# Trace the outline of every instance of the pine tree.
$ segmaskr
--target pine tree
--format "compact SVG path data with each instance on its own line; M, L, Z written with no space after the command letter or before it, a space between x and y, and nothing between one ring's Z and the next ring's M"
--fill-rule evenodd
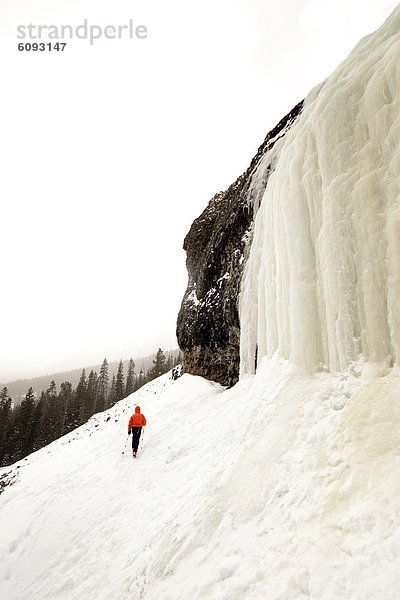
M46 393L51 399L55 399L57 396L57 392L56 385L54 380L52 380L48 389L46 392Z
M123 363L121 359L119 363L116 379L115 390L115 402L117 402L123 399L124 397L125 386L124 382Z
M129 362L128 372L127 377L125 391L125 397L126 397L133 393L135 388L135 364L132 358L131 358Z
M20 411L21 407L19 405L12 408L10 424L7 434L6 452L3 460L3 464L8 465L23 457L22 448L22 440L20 432Z
M1 392L0 395L0 404L3 401L7 400L9 398L8 393L8 388L6 387L4 387Z
M45 392L43 390L39 399L36 403L35 407L34 420L36 429L35 434L34 445L33 449L37 450L49 443L50 439L50 420L48 417L48 399Z
M166 359L163 351L159 348L156 355L155 360L153 360L153 367L147 371L147 379L150 381L154 379L167 372L166 365Z
M77 388L76 388L74 413L75 421L75 427L83 423L85 418L85 414L87 398L87 383L86 372L83 368L81 375Z
M33 433L35 429L34 415L35 409L35 395L32 387L30 387L20 405L18 415L17 427L16 427L18 438L19 438L18 443L17 452L21 457L31 452L34 444L34 437Z
M82 415L83 419L83 422L85 422L94 414L95 408L96 397L97 385L97 379L98 381L97 372L91 371L88 378L86 393L84 400Z
M62 382L60 388L60 392L58 398L60 408L62 417L60 425L61 427L61 436L68 432L67 419L70 404L73 399L73 395L72 384L69 382Z
M75 388L72 392L72 396L69 401L67 407L65 417L65 432L67 433L71 431L80 425L80 400L77 394L77 390Z
M135 391L141 388L146 382L146 378L143 370L143 366L142 366L139 373L138 377L136 378L135 387Z
M116 378L114 374L112 380L112 381L108 397L107 408L111 407L115 404L116 400Z
M108 392L109 383L108 364L107 359L104 360L100 369L100 372L97 384L96 403L95 412L100 412L104 410L107 406Z
M8 394L8 390L5 386L0 394L0 466L3 465L4 458L8 453L10 449L9 445L10 429L12 417L12 401Z
M44 403L43 407L44 413L41 417L41 423L37 422L35 434L43 438L42 446L58 438L60 434L60 426L61 416L58 409L56 384L53 379L44 395Z

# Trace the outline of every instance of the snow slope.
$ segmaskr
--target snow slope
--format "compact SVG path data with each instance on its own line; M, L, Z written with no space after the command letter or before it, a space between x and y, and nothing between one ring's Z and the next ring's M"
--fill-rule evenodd
M163 376L102 415L95 416L86 425L11 468L19 471L18 480L0 496L0 567L1 597L10 600L173 600L312 599L397 600L400 587L400 480L396 475L400 466L400 425L399 376L395 373L368 381L350 373L334 377L328 374L304 375L285 362L264 360L256 376L247 378L229 390L189 374L174 382ZM143 448L135 462L129 454L122 455L126 424L136 401L148 419Z
M324 83L311 92L306 100L303 112L282 140L274 171L271 175L255 220L253 242L243 278L240 302L241 342L241 374L255 372L255 355L272 357L275 353L311 370L322 367L335 371L345 369L361 355L381 373L400 361L400 64L400 5L379 30L361 41L351 54Z

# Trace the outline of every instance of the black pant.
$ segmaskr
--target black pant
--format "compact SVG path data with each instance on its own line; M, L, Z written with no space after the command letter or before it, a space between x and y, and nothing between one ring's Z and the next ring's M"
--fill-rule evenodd
M133 451L137 452L140 438L142 429L141 427L134 427L131 429L132 441L132 447Z

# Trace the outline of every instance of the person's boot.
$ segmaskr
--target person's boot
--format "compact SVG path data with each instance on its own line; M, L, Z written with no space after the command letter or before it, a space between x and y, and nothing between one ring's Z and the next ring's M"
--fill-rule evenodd
M135 458L137 453L135 452L137 451L133 450L133 458Z

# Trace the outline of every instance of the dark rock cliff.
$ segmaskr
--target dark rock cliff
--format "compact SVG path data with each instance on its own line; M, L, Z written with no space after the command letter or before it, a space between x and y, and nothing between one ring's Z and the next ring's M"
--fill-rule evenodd
M302 111L303 102L299 102L266 137L249 167L226 191L216 194L203 212L193 223L184 241L184 248L187 253L188 286L183 299L177 322L177 337L179 345L184 354L184 367L186 372L213 380L230 387L238 381L240 328L238 306L241 279L251 235L253 217L263 194L276 159L275 144L283 137Z

